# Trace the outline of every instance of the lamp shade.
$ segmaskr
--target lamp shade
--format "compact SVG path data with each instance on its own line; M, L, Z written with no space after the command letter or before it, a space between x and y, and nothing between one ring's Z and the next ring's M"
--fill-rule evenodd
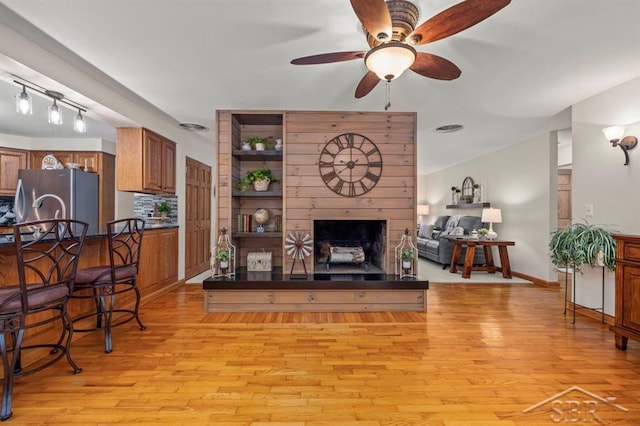
M413 64L416 58L416 52L414 48L404 43L391 42L391 43L382 44L370 50L365 57L365 63L368 69L376 74L380 79L389 81L398 77L408 68Z
M487 208L482 210L482 212L481 221L487 223L500 223L502 222L501 211L500 209L494 208Z
M429 205L418 205L417 208L417 215L420 216L424 215L428 215L430 210L429 209Z
M621 139L624 134L624 130L625 130L624 126L611 126L603 129L603 134L604 132L605 137L608 141L612 141Z

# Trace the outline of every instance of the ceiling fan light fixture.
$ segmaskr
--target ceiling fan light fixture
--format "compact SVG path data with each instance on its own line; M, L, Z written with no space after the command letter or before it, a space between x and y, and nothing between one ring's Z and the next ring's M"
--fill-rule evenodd
M415 49L407 44L398 42L393 42L377 46L369 51L365 57L365 64L369 70L375 73L382 80L390 81L398 77L415 62L416 57L416 53Z

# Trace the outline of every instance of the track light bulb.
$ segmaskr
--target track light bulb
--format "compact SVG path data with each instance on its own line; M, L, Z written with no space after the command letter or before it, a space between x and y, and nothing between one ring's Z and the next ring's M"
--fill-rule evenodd
M74 131L78 133L86 133L87 128L86 127L86 122L82 114L81 110L78 110L78 114L75 116L74 121Z
M53 104L48 107L48 122L51 124L58 125L62 125L63 121L62 118L62 114L60 108L57 104L56 100L54 97Z
M23 84L23 88L22 92L16 95L16 112L25 115L32 114L32 99L26 91L26 88Z

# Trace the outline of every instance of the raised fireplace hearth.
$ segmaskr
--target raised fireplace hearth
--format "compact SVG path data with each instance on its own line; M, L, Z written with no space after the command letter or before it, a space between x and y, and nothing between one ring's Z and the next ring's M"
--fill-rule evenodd
M384 273L386 246L386 220L314 220L314 273Z

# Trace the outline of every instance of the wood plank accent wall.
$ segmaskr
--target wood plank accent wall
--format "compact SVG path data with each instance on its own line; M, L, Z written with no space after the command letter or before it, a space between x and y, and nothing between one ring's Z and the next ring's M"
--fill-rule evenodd
M362 112L269 111L217 111L218 143L218 160L216 188L217 207L216 234L222 228L235 229L237 212L252 212L258 207L265 207L273 214L283 214L283 239L277 242L277 249L273 251L275 265L282 265L287 273L291 266L291 259L283 253L284 239L289 231L302 230L313 234L313 219L356 220L387 220L387 242L386 271L393 273L394 249L406 228L414 231L416 222L417 170L416 113ZM356 197L338 196L325 185L320 175L318 162L321 151L329 140L343 133L356 133L367 137L375 143L382 154L383 168L381 177L375 188L363 195ZM233 188L249 169L264 165L269 166L282 182L273 188L283 190L282 200L260 199L243 200L233 196ZM282 137L284 141L283 162L265 161L259 165L239 161L231 155L233 149L240 149L242 141L251 136ZM234 244L239 245L239 266L245 266L247 253L270 245L272 238L234 239ZM283 123L263 123L254 126L247 120L243 124L235 117L243 118L243 114L281 114ZM307 267L313 269L313 258L308 258Z
M416 212L416 113L340 112L291 112L287 113L285 143L286 156L285 167L286 182L284 198L285 216L285 231L298 230L309 231L313 235L313 220L387 220L387 254L386 271L393 272L394 247L398 244L405 228L415 229ZM363 195L356 197L348 197L337 195L326 186L320 176L318 162L321 151L329 140L343 133L356 133L367 137L373 141L381 152L383 163L382 175L375 188ZM286 258L288 267L290 259Z

